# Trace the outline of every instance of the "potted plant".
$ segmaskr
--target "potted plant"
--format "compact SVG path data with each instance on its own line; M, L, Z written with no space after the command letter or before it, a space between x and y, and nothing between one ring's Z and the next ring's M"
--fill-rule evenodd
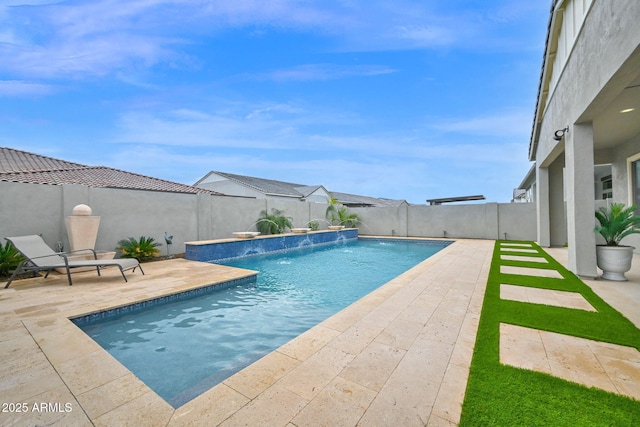
M640 217L635 215L636 206L625 207L623 203L611 203L609 208L601 207L594 213L600 225L594 229L594 232L601 234L607 244L603 245L597 245L596 249L597 259L597 265L603 272L602 278L609 280L622 281L626 281L625 273L630 270L633 256L634 247L622 245L620 243L622 239L631 234L640 233Z

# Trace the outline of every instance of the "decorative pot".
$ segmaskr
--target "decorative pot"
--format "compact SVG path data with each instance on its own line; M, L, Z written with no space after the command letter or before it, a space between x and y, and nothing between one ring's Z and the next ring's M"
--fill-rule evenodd
M301 234L306 233L312 230L310 229L312 228L293 228L290 230L294 233Z
M596 248L597 262L597 266L603 271L602 278L607 280L620 281L625 281L629 280L623 274L630 270L633 257L633 252L635 248L631 246L615 246L597 245Z
M339 225L329 225L328 228L330 230L341 230L345 228L345 226Z
M233 232L233 235L237 238L246 239L253 238L261 234L260 232L256 232L246 231L244 232Z

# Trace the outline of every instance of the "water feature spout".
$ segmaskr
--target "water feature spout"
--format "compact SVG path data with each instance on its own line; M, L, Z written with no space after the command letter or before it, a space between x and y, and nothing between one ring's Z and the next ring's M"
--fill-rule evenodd
M258 220L253 223L243 232L233 232L234 236L241 238L249 238L257 236L262 233L256 231L251 231L252 228L261 222L268 222L274 224L279 231L283 232L282 228L275 222L265 218L263 218Z
M360 226L361 226L369 230L370 234L375 234L371 228L365 223L363 221L359 221L358 225L354 228L360 228ZM392 230L392 233L395 233L395 230Z
M320 218L317 218L309 220L306 224L307 227L310 227L311 223L315 222L320 223L318 222L323 222L327 224L328 225L326 226L331 225L330 222L325 219Z
M277 229L280 233L284 232L284 231L280 225L274 221L265 218L261 218L263 219L260 219L253 224L251 226L256 225L262 222L267 222L275 225Z

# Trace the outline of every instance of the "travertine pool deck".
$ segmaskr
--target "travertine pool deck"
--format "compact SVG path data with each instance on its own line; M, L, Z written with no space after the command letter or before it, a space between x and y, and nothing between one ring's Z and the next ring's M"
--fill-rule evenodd
M105 271L99 279L92 271L75 274L73 286L68 286L64 275L22 280L0 291L1 338L0 397L1 402L26 403L27 413L0 413L0 425L133 425L137 426L224 425L405 425L455 425L459 419L493 245L492 241L459 240L417 266L180 408L175 410L67 319L78 315L245 275L246 271L179 259L144 264L145 277L138 272L126 274L130 281L125 284L117 271ZM57 403L59 407L50 407L54 412L36 412L33 407L42 403Z
M0 425L121 426L245 425L294 426L323 425L329 426L450 425L458 424L493 249L494 241L458 240L450 246L178 409L174 409L67 319L75 316L245 276L248 271L181 259L143 264L146 275L128 272L129 283L124 283L118 271L105 270L100 279L93 272L77 273L71 288L63 275L17 281L8 289L0 289L0 402L15 404L0 413ZM614 305L630 289L618 284L606 300L637 324L627 312L640 307L640 274L637 282L627 282L636 293L629 308Z

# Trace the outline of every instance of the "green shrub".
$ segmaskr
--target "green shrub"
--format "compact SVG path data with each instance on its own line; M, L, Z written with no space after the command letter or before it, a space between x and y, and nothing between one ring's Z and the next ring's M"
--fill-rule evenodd
M157 247L161 246L161 244L155 241L154 237L149 237L141 236L139 241L132 237L118 241L117 249L120 251L123 258L135 258L142 262L151 259L159 254Z
M18 267L18 266L25 258L15 249L11 243L7 241L3 247L0 243L0 276L8 276L12 270Z
M596 211L595 215L601 226L594 228L594 232L601 234L605 240L608 246L619 246L622 239L628 235L636 233L640 233L640 217L635 216L636 206L625 207L623 203L612 203L608 209L603 207Z
M285 232L287 228L292 228L292 218L284 216L284 211L272 208L272 213L268 214L267 210L262 210L259 218L256 224L257 230L263 234L280 234Z
M341 225L350 228L356 228L360 224L361 220L359 216L355 213L350 213L347 207L340 204L336 199L332 197L329 201L329 205L326 210L325 214L327 219L331 225Z
M309 228L313 231L317 231L319 229L319 225L320 225L318 221L312 220L307 224Z

